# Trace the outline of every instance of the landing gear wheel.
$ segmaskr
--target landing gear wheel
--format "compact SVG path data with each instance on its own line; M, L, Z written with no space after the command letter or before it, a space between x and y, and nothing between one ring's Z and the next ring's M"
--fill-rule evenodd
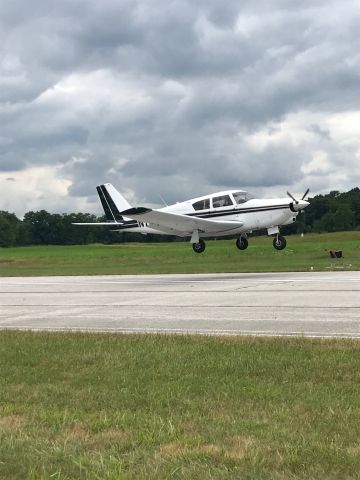
M242 236L236 240L236 245L239 250L243 250L247 249L248 245L248 241L246 237Z
M205 252L204 251L206 247L206 246L205 242L201 239L199 239L199 242L195 243L192 244L192 245L194 252L199 253Z
M273 245L275 249L279 250L283 250L286 247L287 243L285 237L284 237L280 235L276 235L273 241Z

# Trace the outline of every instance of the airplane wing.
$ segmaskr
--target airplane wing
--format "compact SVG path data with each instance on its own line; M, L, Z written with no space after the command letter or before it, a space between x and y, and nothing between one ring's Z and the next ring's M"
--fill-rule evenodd
M242 226L244 222L236 221L210 220L193 216L177 214L142 207L138 207L125 210L120 215L147 223L151 228L169 231L179 232L190 235L196 230L203 233L213 233L229 231L236 229Z

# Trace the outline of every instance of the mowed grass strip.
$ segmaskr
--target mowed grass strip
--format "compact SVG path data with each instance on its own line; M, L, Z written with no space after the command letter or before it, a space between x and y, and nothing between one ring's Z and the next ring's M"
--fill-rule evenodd
M236 248L234 240L207 241L207 250L202 254L195 254L188 242L153 244L134 244L71 246L52 246L9 248L0 248L0 276L64 275L111 274L200 273L239 272L294 271L321 270L343 268L360 269L360 232L341 232L341 233L298 236L289 236L287 249L277 252L272 245L272 238L264 237L251 237L247 251L240 251ZM325 249L342 249L344 260L332 260Z
M360 342L348 340L221 338L181 336L112 335L75 333L30 333L2 331L0 335L0 479L168 479L259 479L360 478Z

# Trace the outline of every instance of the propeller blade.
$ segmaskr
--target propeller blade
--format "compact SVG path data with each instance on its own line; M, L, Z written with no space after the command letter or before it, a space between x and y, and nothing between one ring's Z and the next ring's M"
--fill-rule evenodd
M302 200L306 199L305 198L308 194L310 190L309 188L308 188L302 197Z
M286 192L289 197L297 204L298 204L298 202L291 193L287 191L288 192Z

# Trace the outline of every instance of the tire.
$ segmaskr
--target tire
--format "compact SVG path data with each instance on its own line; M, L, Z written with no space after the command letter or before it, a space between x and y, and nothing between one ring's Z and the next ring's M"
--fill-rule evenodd
M239 250L244 250L248 248L248 242L247 238L242 236L243 237L239 237L236 241L236 245Z
M282 250L286 247L287 243L286 238L280 235L277 235L273 240L273 245L276 250Z
M201 253L205 251L206 246L205 242L201 239L199 239L199 242L195 243L192 244L193 249L195 253Z

